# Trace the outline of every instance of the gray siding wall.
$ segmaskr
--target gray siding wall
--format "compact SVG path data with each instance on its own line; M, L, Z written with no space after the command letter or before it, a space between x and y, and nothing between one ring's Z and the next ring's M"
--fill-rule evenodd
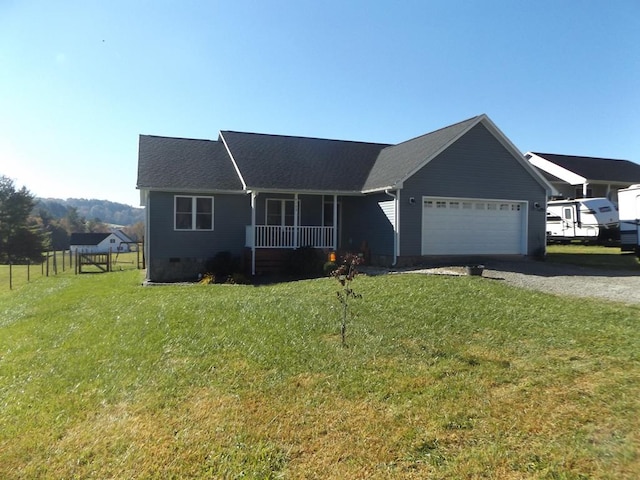
M533 207L535 202L545 206L546 193L544 189L530 174L483 125L479 124L429 163L404 183L404 187L401 192L400 213L401 234L400 239L400 256L419 256L421 252L422 214L422 196L466 197L471 198L491 198L529 201L528 220L528 255L537 255L544 251L546 240L546 215L544 211L536 211ZM415 197L415 204L409 204L409 197Z
M175 281L193 279L201 272L205 262L220 252L228 251L235 255L241 255L245 244L245 228L251 221L250 197L246 195L212 195L214 199L214 231L174 231L174 195L191 195L178 192L150 192L147 209L149 230L148 235L148 265L147 278L152 281Z
M368 196L358 197L341 197L343 219L342 217L341 249L353 252L360 252L363 241L367 243L372 257L393 255L393 227L377 202L392 200L390 196L383 194L373 194Z

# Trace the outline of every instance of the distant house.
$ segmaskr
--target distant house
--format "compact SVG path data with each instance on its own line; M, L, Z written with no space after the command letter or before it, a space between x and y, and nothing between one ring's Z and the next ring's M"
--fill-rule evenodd
M225 131L215 141L140 135L137 186L141 193L141 202L146 208L146 237L147 279L153 281L173 281L196 278L208 259L223 251L248 258L249 272L259 273L261 256L306 246L327 250L366 252L372 263L387 265L408 265L446 256L479 258L488 255L539 255L545 251L545 203L552 188L486 115L481 115L396 145Z
M129 244L134 242L120 230L115 230L109 233L72 233L70 239L70 249L73 253L77 252L82 253L106 253L129 252L130 248Z
M531 152L527 152L525 156L531 164L535 166L556 189L556 194L565 198L605 197L616 203L618 190L640 183L640 165L628 160L578 156Z

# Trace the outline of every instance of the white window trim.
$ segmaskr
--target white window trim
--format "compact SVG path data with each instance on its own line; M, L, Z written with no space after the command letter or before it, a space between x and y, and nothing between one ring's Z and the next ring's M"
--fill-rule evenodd
M173 216L174 222L174 231L182 232L203 231L214 231L214 196L202 196L180 195L174 195L174 202ZM186 198L191 199L192 204L191 213L191 228L178 228L177 223L177 206L178 198ZM200 228L196 228L197 222L197 199L211 199L211 228L206 229Z

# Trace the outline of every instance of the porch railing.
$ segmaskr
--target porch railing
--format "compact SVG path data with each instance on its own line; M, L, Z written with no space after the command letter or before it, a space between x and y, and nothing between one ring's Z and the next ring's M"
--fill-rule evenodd
M255 225L255 233L250 225L246 225L246 247L252 247L255 240L255 248L291 248L311 246L317 248L334 248L333 241L333 227L311 226L283 226Z

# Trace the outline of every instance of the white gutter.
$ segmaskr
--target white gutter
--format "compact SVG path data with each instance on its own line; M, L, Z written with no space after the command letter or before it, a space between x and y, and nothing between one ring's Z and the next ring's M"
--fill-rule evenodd
M388 188L383 192L394 199L394 238L393 259L392 266L396 266L397 262L398 253L399 247L399 238L400 234L399 225L400 224L399 219L400 211L399 207L400 191L396 189L396 194L391 194Z

